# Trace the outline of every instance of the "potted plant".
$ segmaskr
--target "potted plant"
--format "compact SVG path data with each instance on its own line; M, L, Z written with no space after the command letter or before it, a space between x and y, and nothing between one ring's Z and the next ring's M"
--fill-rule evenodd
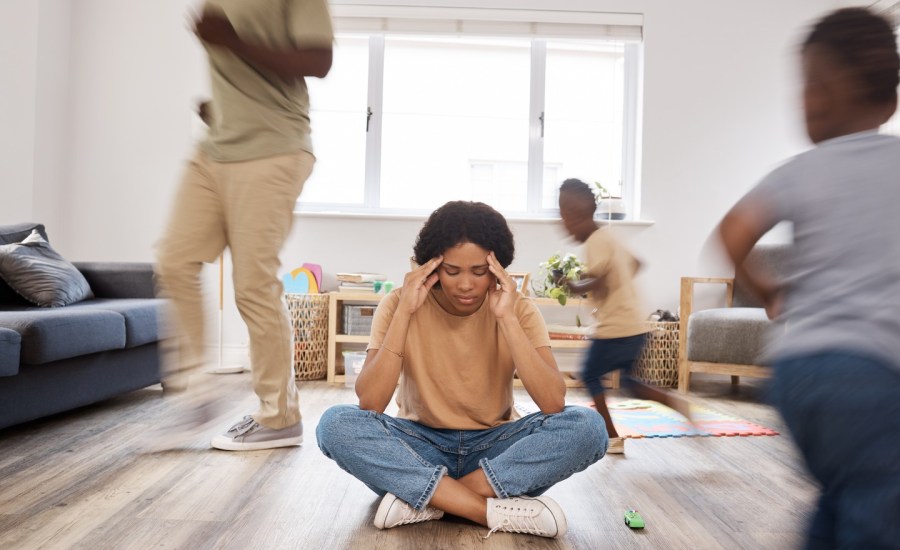
M563 279L572 280L579 280L586 266L573 254L562 255L557 252L546 261L539 264L540 270L540 278L534 282L541 286L532 288L537 295L556 299L561 305L565 305L571 292L565 284L559 284Z
M627 211L626 206L621 197L613 196L611 192L599 182L593 182L597 188L598 217L601 219L616 220L621 220L625 219Z

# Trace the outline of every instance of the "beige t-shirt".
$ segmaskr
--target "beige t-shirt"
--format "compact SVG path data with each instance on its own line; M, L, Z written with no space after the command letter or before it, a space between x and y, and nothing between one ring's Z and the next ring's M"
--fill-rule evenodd
M595 332L595 338L618 338L636 335L647 331L640 310L641 305L634 283L634 268L636 259L614 236L609 230L600 228L594 231L585 243L586 255L586 270L590 276L606 278L606 292L590 292L589 299L595 309L594 316L598 322Z
M309 115L309 98L304 78L287 81L270 72L252 66L224 47L206 46L209 61L212 95L211 122L206 141L202 145L204 151L214 160L222 162L244 161L303 151L312 152ZM312 48L331 48L334 39L332 24L326 0L207 0L205 9L218 10L225 14L242 40L277 50Z
M512 385L515 368L510 351L487 299L475 313L467 316L456 316L448 313L437 303L434 288L423 304L411 317L404 349L404 355L397 399L399 416L438 429L476 430L493 427L518 418L513 405ZM515 305L515 313L534 348L550 346L550 340L543 318L534 303L520 294ZM368 349L380 349L399 302L402 289L396 289L381 301L374 316Z

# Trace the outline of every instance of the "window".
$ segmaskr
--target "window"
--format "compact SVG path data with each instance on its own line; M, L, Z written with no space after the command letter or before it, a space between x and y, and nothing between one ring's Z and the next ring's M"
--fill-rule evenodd
M442 32L448 23L443 20L417 24L403 20L403 32L338 32L332 71L325 80L309 79L312 125L317 164L299 202L300 210L395 214L426 214L449 200L479 200L510 216L549 217L556 214L558 185L567 177L578 177L590 183L597 181L628 202L635 187L634 170L640 44L633 40L586 38L553 31L546 36L531 36L518 25L512 33L503 25L478 25L479 32ZM452 30L464 27L450 21ZM373 26L383 30L385 22Z
M528 157L528 102L530 47L529 41L435 36L431 37L386 37L384 52L384 99L383 103L380 207L394 210L433 209L450 200L471 199L481 191L481 182L472 181L472 166L496 165L487 194L506 200L491 203L499 210L524 211L526 206L525 185L527 174L515 169L515 165L526 166ZM500 188L521 185L518 193L502 193Z
M589 183L598 181L615 196L622 196L623 108L624 48L622 44L567 42L547 42L544 150L544 162L560 166L563 178L570 176L580 177ZM551 179L543 181L542 208L556 208L559 182L556 174Z
M309 79L313 138L316 160L313 177L305 185L302 195L303 201L312 204L340 204L361 206L365 203L366 157L366 126L367 84L369 39L357 36L347 36L340 39L340 46L335 48L332 69L326 79Z

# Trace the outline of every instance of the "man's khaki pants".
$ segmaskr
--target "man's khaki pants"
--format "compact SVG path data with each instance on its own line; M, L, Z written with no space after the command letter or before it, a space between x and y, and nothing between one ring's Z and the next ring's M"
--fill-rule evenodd
M172 214L158 249L158 276L161 291L171 302L178 354L178 364L167 366L168 371L190 372L204 362L205 327L200 278L201 264L214 262L227 246L231 252L236 304L249 331L251 366L254 390L261 403L253 418L267 428L281 429L300 422L298 394L293 375L291 326L283 301L283 286L278 276L280 265L279 253L291 229L295 202L312 170L315 157L306 152L241 162L218 163L199 150L188 165L176 194Z

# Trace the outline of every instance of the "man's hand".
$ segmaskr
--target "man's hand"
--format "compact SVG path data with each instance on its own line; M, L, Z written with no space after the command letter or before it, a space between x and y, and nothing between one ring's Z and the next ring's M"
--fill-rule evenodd
M202 100L197 103L196 111L201 120L208 126L210 126L212 117L211 108L211 102L208 100Z
M298 49L293 48L275 49L263 44L248 42L240 38L231 22L221 11L207 9L193 21L193 33L206 45L225 48L256 69L270 72L282 79L289 82L309 76L324 78L331 68L333 53L330 45Z
M207 10L194 22L194 33L202 42L215 46L220 46L232 49L240 40L232 24L223 13Z

